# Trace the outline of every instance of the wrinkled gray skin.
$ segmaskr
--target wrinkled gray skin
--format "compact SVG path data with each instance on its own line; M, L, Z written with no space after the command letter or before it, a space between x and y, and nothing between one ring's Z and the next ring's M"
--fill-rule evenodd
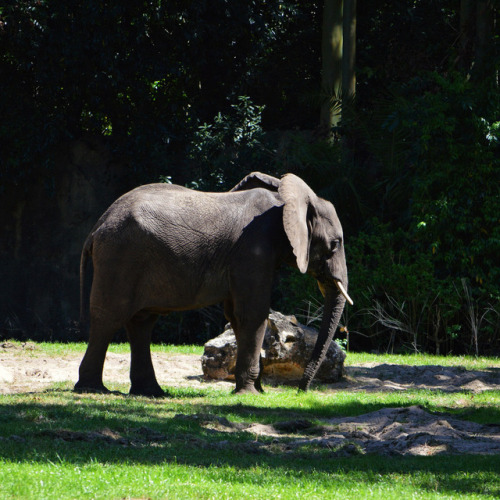
M104 213L86 240L82 253L81 268L82 319L88 309L84 279L87 260L92 257L94 271L90 300L90 330L88 347L80 367L76 391L106 392L102 379L103 364L108 346L115 332L125 325L131 348L131 394L160 396L164 394L156 379L150 353L151 332L158 317L171 311L189 310L223 302L225 315L236 333L238 352L235 372L236 392L261 392L260 355L270 303L271 289L275 270L283 263L298 267L302 273L308 272L317 279L325 295L324 315L316 346L299 386L303 390L307 390L325 356L344 308L345 298L336 288L335 281L340 281L347 290L347 275L342 228L332 204L320 198L298 177L289 173L280 180L260 173L253 173L246 177L230 192L208 193L195 191L175 185L155 184L142 186L122 196Z

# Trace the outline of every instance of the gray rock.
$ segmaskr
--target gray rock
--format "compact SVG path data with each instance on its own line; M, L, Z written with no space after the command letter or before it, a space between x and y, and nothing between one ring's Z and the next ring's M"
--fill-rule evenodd
M263 375L265 379L283 380L287 381L300 379L312 353L319 331L299 323L294 316L286 316L278 312L271 311L269 317L261 354L263 365ZM236 339L230 324L227 324L223 333L205 344L204 353L201 359L204 376L209 379L234 380L234 371L236 360ZM325 382L337 382L343 377L345 355L336 342L332 342L325 358L315 379Z

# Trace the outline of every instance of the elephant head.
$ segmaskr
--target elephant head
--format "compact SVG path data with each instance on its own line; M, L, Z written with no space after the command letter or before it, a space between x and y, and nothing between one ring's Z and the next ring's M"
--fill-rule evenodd
M284 202L283 211L283 223L286 234L291 245L298 269L303 273L307 273L316 278L320 289L325 298L323 318L316 344L299 386L300 390L307 390L316 373L324 359L338 325L346 300L351 304L353 303L347 293L348 281L342 227L333 205L315 194L304 181L292 174L287 174L281 180L277 191Z

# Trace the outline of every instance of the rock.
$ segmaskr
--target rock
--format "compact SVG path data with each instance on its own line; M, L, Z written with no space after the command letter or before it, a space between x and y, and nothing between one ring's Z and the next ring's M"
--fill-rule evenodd
M286 316L278 312L272 311L269 316L261 354L263 365L263 376L268 379L283 380L297 380L301 378L304 370L310 358L318 335L318 331L299 323L294 316ZM230 324L227 324L223 333L205 344L204 353L201 359L203 372L206 379L234 380L234 371L236 360L236 339ZM345 355L336 342L332 342L325 359L317 373L316 379L325 382L337 382L343 377Z

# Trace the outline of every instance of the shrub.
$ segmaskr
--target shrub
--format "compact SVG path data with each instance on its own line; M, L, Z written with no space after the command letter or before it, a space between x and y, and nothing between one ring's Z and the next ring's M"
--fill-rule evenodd
M258 169L269 171L265 165L270 163L270 155L266 157L265 136L261 126L261 117L264 107L253 104L252 100L246 96L240 96L237 103L231 105L231 111L226 114L218 113L211 124L202 124L195 133L188 149L188 155L191 165L192 179L190 186L204 190L228 190L240 181L246 174Z
M493 353L498 345L499 331L498 321L499 315L498 299L490 296L484 288L472 286L466 278L457 276L440 276L440 260L431 252L422 252L411 234L400 229L394 230L375 219L368 225L367 229L349 241L347 247L351 294L356 300L356 312L349 324L349 329L371 338L371 346L379 350L404 351L430 351L439 354L473 352ZM350 346L356 350L356 342Z

